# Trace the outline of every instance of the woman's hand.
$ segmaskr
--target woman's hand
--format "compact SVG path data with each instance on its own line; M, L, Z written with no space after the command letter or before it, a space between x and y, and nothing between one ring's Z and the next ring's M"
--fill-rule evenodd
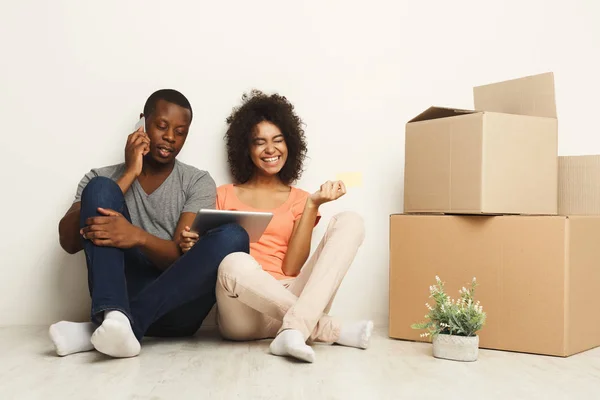
M325 203L333 201L338 199L346 194L346 187L342 181L328 181L321 185L319 190L314 193L309 197L309 201L317 207Z
M190 227L186 226L180 235L179 245L181 250L184 254L192 248L196 243L199 239L199 235L196 233L190 231Z

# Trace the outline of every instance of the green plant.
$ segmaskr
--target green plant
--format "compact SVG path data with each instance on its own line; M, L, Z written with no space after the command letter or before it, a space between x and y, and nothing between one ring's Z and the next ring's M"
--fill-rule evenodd
M430 298L434 298L435 306L433 307L426 303L429 313L424 317L430 321L410 325L414 329L427 330L428 332L421 334L421 337L435 336L439 334L446 334L460 336L475 336L476 332L482 328L485 323L486 316L480 303L474 301L474 294L477 284L474 276L469 289L463 287L459 292L461 297L457 300L453 299L444 292L444 284L437 275L436 277L436 284L430 287Z

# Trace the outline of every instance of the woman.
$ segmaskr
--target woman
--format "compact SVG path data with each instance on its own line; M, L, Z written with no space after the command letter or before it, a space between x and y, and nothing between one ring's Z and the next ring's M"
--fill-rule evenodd
M338 199L347 192L342 181L324 183L313 195L290 185L300 177L306 152L306 145L301 120L285 97L276 94L269 96L254 90L250 95L244 95L241 107L234 109L227 121L229 126L226 135L229 166L236 183L219 187L217 193L217 208L226 210L269 211L275 215L259 241L251 244L250 254L236 252L225 258L220 265L216 290L219 328L225 338L233 340L251 340L275 337L269 348L274 355L289 356L312 363L316 355L306 341L335 343L360 348L367 348L373 327L371 320L346 325L327 314L337 291L364 238L363 220L356 213L341 213L332 218L324 238L308 263L313 228L320 220L319 208L324 204ZM188 229L182 234L181 251L188 251L199 237Z

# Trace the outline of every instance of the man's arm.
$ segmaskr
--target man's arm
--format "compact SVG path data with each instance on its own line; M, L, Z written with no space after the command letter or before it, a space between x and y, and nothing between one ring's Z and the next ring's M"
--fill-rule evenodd
M182 213L175 231L174 236L172 241L161 239L143 231L140 247L144 253L152 263L162 270L166 269L176 261L182 254L179 244L181 239L181 232L184 230L185 226L191 226L195 218L195 214L190 212Z
M81 202L79 201L72 204L70 208L59 222L59 241L62 248L70 254L74 254L83 249L80 232L80 218ZM124 194L128 191L136 178L135 174L126 171L116 182Z
M123 174L116 182L120 188L123 194L125 194L129 189L135 180L137 179L137 175L133 172L131 172L126 170Z
M125 170L122 176L117 181L117 183L124 195L128 190L141 173L143 166L143 157L148 153L150 141L146 133L144 132L142 126L136 131L129 135L125 149Z
M98 246L125 249L138 247L157 268L165 270L171 266L182 254L179 245L182 230L188 225L192 223L195 217L195 213L182 213L173 240L167 240L159 238L130 223L123 215L116 211L108 209L98 208L98 212L103 215L89 218L85 221L85 226L81 231L83 237Z
M82 239L80 232L80 220L81 202L77 201L71 205L71 206L59 223L59 242L62 248L69 254L75 254L83 249ZM117 180L118 187L119 186L124 194L128 191L136 178L135 174L127 171Z
M116 182L124 194L127 192L140 173L143 165L143 157L148 151L149 140L145 132L141 128L129 135L127 141L125 150L126 166L125 171L121 177ZM74 254L83 249L80 230L80 221L81 201L76 201L69 209L59 223L59 241L62 248L70 254ZM82 193L85 187L92 177L97 174L91 173L85 175L79 185L76 199L80 199Z
M80 233L80 217L81 203L77 202L72 204L72 205L60 221L59 224L59 241L62 248L69 254L74 254L83 249L82 240Z
M90 218L86 227L83 231L85 237L97 245L101 246L123 248L139 247L153 264L164 271L182 255L179 244L181 233L185 227L191 225L195 217L195 213L182 213L175 232L173 240L164 240L150 234L142 229L131 224L119 213L113 210L103 210L104 216ZM70 254L74 254L83 249L81 233L79 226L81 203L77 202L73 204L69 210L59 223L59 234L61 247Z

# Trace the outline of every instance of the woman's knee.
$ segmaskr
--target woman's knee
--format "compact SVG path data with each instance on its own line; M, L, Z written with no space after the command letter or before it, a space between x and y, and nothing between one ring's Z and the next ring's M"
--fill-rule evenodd
M361 215L355 212L351 211L347 211L336 214L333 218L335 222L335 226L342 229L346 232L351 232L361 238L361 242L364 238L365 234L365 225L364 220Z
M243 252L235 252L226 256L222 261L219 267L219 276L225 276L234 277L244 273L249 270L260 268L260 266L257 262L252 256L247 253Z

